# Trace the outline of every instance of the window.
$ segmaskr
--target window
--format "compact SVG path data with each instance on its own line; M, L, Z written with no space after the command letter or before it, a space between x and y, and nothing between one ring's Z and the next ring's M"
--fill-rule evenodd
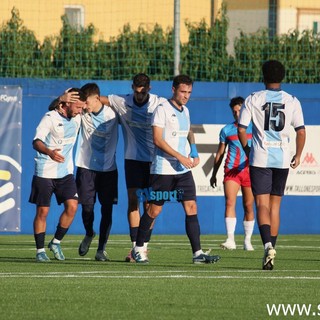
M65 6L65 13L69 22L70 26L74 28L78 31L80 31L84 26L84 10L83 6L77 5L69 5Z

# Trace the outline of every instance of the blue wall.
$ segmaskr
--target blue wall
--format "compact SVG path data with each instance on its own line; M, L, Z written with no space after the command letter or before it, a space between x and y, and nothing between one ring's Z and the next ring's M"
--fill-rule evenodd
M52 99L70 87L80 87L89 81L42 80L28 79L16 79L0 78L0 85L19 85L23 88L22 165L23 170L22 177L21 233L28 234L33 234L32 225L36 207L28 202L29 195L34 166L34 151L31 144L35 133L35 129ZM191 100L188 104L193 124L223 124L233 121L228 105L230 98L239 95L246 97L252 92L264 88L261 83L209 83L197 82L194 86ZM281 224L280 232L286 234L319 233L320 225L320 197L316 196L284 196L282 205ZM198 197L199 218L202 234L225 234L224 215L224 197ZM305 121L306 125L320 125L320 85L287 85L283 84L283 89L297 96L301 102L304 110ZM123 168L123 144L121 132L117 152L117 158L119 174L119 204L114 208L112 234L128 234L128 226L126 214L127 208L127 201ZM164 205L164 210L157 220L154 232L160 234L184 234L184 214L180 204L169 204ZM123 94L131 92L131 81L95 81L100 87L103 96L112 93ZM47 233L53 233L63 208L56 205L54 198L47 222ZM153 81L152 86L152 92L165 97L171 97L171 82ZM68 233L77 234L83 234L80 209ZM241 201L239 197L237 205L238 218L237 233L243 233L242 222L242 208ZM96 206L96 214L95 229L98 230L98 223L100 219L99 206Z

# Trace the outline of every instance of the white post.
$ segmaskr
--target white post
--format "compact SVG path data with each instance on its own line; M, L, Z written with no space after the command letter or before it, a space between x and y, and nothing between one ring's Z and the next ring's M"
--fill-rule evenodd
M174 0L174 76L179 75L180 71L180 0Z

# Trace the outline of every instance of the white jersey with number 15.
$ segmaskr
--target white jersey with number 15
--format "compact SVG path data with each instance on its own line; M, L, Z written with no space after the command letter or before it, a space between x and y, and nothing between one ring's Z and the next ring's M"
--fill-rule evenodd
M291 159L289 143L291 126L296 130L304 127L304 121L302 109L299 100L295 97L282 90L264 90L254 93L247 97L241 109L239 121L239 126L246 128L252 119L253 124L252 133L252 145L250 157L250 165L258 167L269 168L289 168Z

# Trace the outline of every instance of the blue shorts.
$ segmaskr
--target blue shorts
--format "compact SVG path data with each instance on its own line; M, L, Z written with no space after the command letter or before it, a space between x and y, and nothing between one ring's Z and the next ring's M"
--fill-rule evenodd
M267 194L279 196L283 196L289 171L289 169L267 168L262 168L258 167L250 166L249 171L250 171L251 185L253 194L256 195Z
M170 192L176 192L176 196L177 196L176 200L181 201L196 200L196 189L191 170L187 172L182 174L172 175L165 175L151 174L151 187L152 191L157 192L163 192L163 194ZM157 205L162 206L166 200L165 199L159 200L152 200L152 199L148 201Z
M53 194L55 194L57 202L59 205L67 200L73 199L78 201L77 189L74 177L72 174L70 174L62 178L56 179L44 178L36 176L33 176L31 193L29 198L29 202L33 203L39 206L44 206L49 207L51 202L51 198Z
M144 188L148 188L150 184L150 170L151 162L147 162L134 160L125 159L125 177L127 189L132 188L139 188L143 189Z
M79 199L79 203L87 205L90 204L94 204L96 201L96 196L98 196L99 201L101 205L110 203L117 204L118 200L118 174L117 170L105 172L95 171L84 168L78 167L76 174L76 182L78 191Z

